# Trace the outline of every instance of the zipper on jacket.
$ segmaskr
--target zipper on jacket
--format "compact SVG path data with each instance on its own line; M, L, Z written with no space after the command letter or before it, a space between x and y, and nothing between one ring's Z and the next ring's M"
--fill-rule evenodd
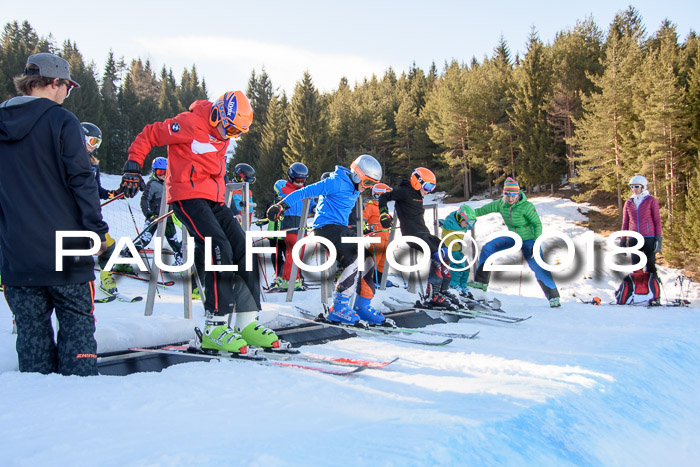
M190 177L190 181L192 188L194 188L193 175L196 173L194 165L191 166Z

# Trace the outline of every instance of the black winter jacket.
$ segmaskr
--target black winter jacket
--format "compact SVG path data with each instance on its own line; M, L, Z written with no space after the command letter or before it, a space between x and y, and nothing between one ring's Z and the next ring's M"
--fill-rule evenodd
M380 212L387 206L388 201L394 201L397 216L400 222L400 227L402 235L406 236L413 235L417 233L430 233L425 224L424 216L425 210L423 204L423 198L420 193L411 186L409 181L405 179L400 182L399 187L390 192L384 194L379 197L378 202Z
M97 187L84 142L84 134L79 121L73 114L51 100L44 98L17 97L0 104L0 246L3 250L1 269L3 284L13 286L42 286L76 284L94 280L93 259L89 256L64 256L62 272L55 271L56 231L94 231L103 241L108 228L101 215ZM69 238L64 241L64 249L88 249L89 241L85 238Z

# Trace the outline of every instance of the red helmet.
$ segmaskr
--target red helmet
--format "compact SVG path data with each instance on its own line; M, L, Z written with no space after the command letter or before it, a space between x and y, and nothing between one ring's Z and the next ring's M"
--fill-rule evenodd
M420 190L422 188L428 192L432 192L436 187L436 177L434 173L430 170L426 168L422 167L417 167L413 172L410 178L410 182L412 187L416 190Z
M249 131L249 127L253 119L253 110L249 100L241 91L230 91L221 96L214 102L210 116L210 123L214 128L220 123L222 124L227 136L231 138L236 138Z

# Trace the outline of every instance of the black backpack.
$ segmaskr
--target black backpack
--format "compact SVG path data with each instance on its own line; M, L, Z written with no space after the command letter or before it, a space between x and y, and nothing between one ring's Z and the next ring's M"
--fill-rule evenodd
M615 293L616 303L619 305L650 305L658 302L660 295L660 283L658 278L655 273L649 273L638 270L624 277L619 287Z

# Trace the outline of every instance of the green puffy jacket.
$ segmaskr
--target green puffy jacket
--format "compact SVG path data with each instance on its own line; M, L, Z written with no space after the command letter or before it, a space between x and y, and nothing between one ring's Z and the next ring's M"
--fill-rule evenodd
M496 212L501 214L505 223L509 230L519 235L523 241L539 238L542 232L542 224L533 204L527 200L525 195L521 190L519 201L511 206L506 201L501 198L485 205L475 210L477 217Z

